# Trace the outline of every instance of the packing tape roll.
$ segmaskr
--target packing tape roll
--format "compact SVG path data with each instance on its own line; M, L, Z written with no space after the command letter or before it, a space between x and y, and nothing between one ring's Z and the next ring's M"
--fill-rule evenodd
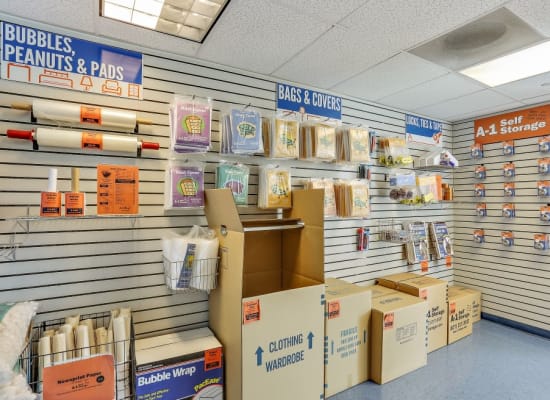
M125 111L99 107L81 105L43 100L34 100L32 106L32 111L35 118L64 122L75 123L91 123L102 126L119 128L127 130L134 130L137 122L136 112ZM97 115L97 119L84 117L86 109Z

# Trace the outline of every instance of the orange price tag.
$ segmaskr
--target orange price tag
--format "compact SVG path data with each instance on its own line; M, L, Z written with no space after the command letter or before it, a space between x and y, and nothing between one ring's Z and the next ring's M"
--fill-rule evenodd
M426 288L420 290L419 297L425 300L428 298L428 289L424 289Z
M260 320L260 303L259 299L254 299L256 300L248 301L243 303L243 324L254 322Z
M452 256L448 255L447 257L446 255L445 261L446 259L446 264L447 268L451 268L452 266Z
M102 150L103 148L103 135L100 133L94 133L82 132L81 141L81 148L84 149L95 149Z
M449 305L449 312L450 314L454 314L456 311L456 302L450 302Z
M421 271L423 272L427 272L428 270L429 265L428 261L424 260L420 262L421 267Z
M211 349L204 352L204 370L209 371L215 369L221 368L222 364L222 347L219 348Z
M332 319L337 318L340 316L340 302L338 301L332 301L328 303L328 319Z
M393 329L394 323L394 313L392 312L384 315L383 324L384 322L384 330L388 330Z
M100 125L102 124L101 113L101 108L98 107L82 106L81 105L80 116L81 123L88 123Z

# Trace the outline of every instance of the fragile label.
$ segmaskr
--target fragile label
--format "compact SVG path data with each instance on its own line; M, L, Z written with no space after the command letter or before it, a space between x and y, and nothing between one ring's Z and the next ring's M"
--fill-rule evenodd
M222 367L222 347L218 348L212 349L205 351L204 356L204 371L208 371Z
M260 320L260 299L254 299L256 300L248 301L243 303L243 324L254 322Z
M101 113L101 108L97 107L83 106L81 106L80 117L81 123L88 123L100 125L102 124Z
M340 302L338 301L333 301L328 303L328 319L332 319L337 318L340 316Z

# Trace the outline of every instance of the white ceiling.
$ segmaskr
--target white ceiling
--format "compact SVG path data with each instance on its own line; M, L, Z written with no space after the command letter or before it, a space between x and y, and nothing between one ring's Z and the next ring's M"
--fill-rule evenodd
M550 86L540 86L550 81L549 73L491 88L407 52L411 49L468 23L503 6L521 18L545 37L550 37L550 1L544 0L274 0L232 0L203 44L196 43L99 17L99 1L61 0L1 0L0 12L71 29L209 61L270 76L275 80L288 81L366 100L445 121L456 121L550 100Z

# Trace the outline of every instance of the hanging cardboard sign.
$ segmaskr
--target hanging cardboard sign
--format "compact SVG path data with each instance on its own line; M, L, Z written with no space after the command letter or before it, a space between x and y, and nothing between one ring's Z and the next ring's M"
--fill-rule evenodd
M544 136L550 133L550 104L531 108L476 120L474 122L474 142L478 144L484 144L500 142L533 137Z
M306 116L324 117L333 120L341 121L342 98L325 93L318 92L313 90L302 88L280 83L277 83L277 109L296 112Z
M413 115L406 114L405 119L405 130L407 142L414 142L441 147L442 147L442 124L441 122Z

